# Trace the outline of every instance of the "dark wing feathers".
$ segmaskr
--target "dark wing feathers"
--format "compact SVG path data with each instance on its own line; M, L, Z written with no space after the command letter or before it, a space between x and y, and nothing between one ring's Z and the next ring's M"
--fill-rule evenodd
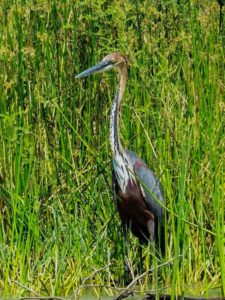
M155 198L162 203L164 202L163 190L159 181L152 171L150 170L143 160L138 157L135 153L129 150L126 150L126 153L130 159L131 163L132 163L134 172L140 181L140 185L141 183L145 193L145 197L144 197L149 208L157 218L159 222L163 222L164 218L164 210L162 206L153 198ZM153 193L154 197L152 195Z

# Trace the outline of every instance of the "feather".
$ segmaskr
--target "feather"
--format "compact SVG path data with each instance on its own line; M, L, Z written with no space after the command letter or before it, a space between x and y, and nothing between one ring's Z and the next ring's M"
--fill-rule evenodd
M164 197L162 187L158 179L154 174L148 167L145 162L141 159L133 152L129 150L126 150L126 153L130 160L132 164L134 172L141 185L145 200L150 211L152 211L159 221L159 222L163 222L164 214L164 210L160 203L164 204ZM157 200L154 199L156 198Z

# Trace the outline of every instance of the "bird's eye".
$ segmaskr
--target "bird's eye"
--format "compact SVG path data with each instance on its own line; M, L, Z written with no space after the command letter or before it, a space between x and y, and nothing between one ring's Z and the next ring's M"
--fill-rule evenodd
M108 60L108 63L112 65L116 64L116 61L112 60Z

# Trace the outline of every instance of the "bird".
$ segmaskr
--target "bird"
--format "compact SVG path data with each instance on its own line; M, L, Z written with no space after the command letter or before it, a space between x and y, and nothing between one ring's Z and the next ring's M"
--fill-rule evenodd
M122 145L120 137L119 122L119 115L122 98L124 93L128 76L128 63L126 57L116 51L104 57L99 63L77 75L76 78L82 78L97 73L101 73L113 69L117 71L119 76L119 82L116 94L112 104L110 118L110 132L109 137L112 155L112 164L113 168L112 175L112 183L114 198L121 221L125 240L127 240L127 235L129 228L139 240L140 244L145 244L149 242L155 243L159 251L164 254L164 240L165 236L164 231L164 194L161 184L159 180L145 162L132 151L125 149Z

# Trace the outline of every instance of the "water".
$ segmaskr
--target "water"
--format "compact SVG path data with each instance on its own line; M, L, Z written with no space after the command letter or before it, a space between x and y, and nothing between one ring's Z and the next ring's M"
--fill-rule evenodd
M185 296L188 297L195 299L201 298L207 298L209 299L218 298L225 299L225 298L223 298L221 292L221 288L216 288L208 290L207 293L203 294L204 295L197 294L196 290L201 290L193 286L193 293L189 293L191 292L189 287L189 292L185 293ZM120 293L118 292L117 294L113 295L98 295L94 293L88 290L87 290L81 294L79 299L82 300L94 300L98 299L105 300L114 300ZM29 297L22 297L23 300L41 300L48 299L55 300L53 299L60 300L58 299L67 300L71 300L72 298L71 297L67 297L59 296L54 298L54 297L43 296L39 298L37 297L27 296ZM145 296L145 294L141 295L135 294L133 296L131 295L123 299L134 300L142 300ZM4 297L4 298L0 296L0 300L15 300L20 299L22 298L10 297ZM192 294L195 292L196 292L194 295Z

